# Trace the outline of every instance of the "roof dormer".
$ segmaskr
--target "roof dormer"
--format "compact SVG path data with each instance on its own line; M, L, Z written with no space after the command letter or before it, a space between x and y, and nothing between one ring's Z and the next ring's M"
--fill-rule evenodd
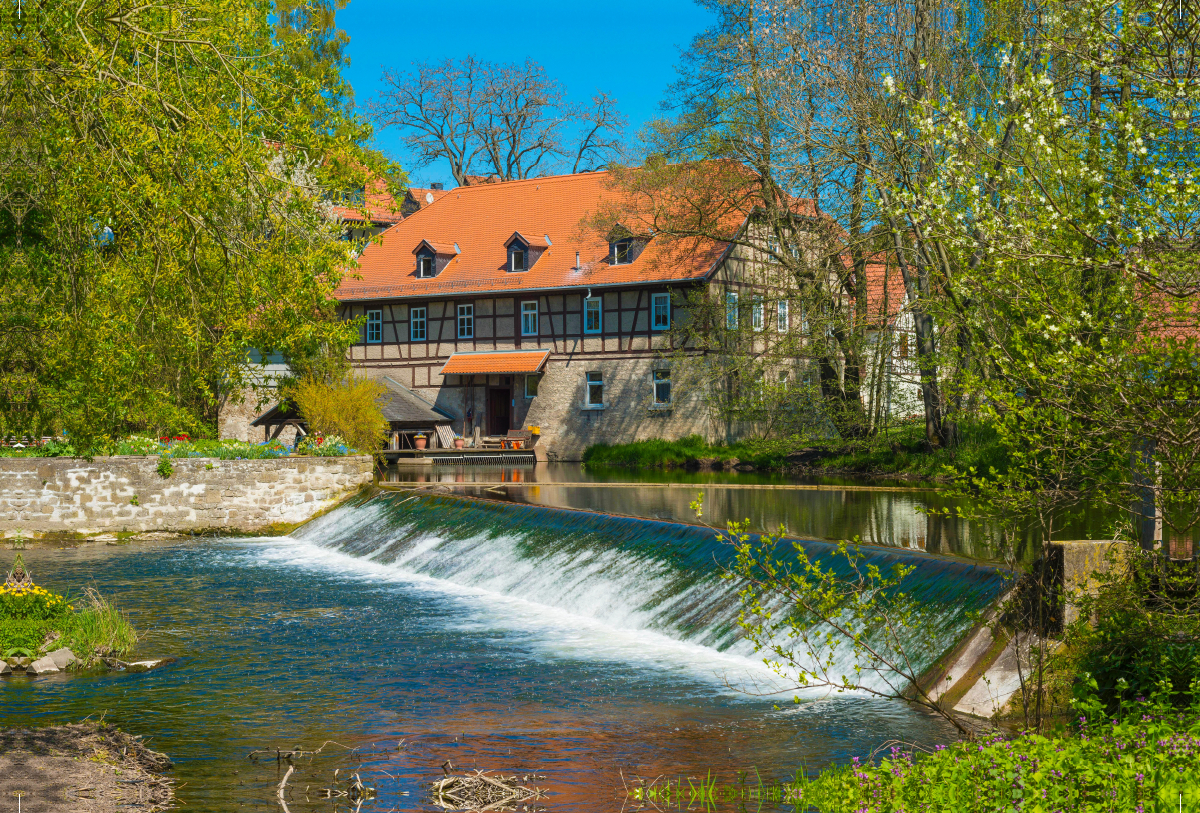
M536 237L528 237L516 230L504 244L507 252L506 269L510 272L522 272L530 269L551 245L550 239L547 234L540 238Z
M649 237L637 235L623 225L617 222L608 233L609 251L608 260L611 265L623 265L633 263L640 255L649 241Z
M415 276L419 278L432 278L440 274L459 252L457 244L434 243L423 239L413 250L416 260Z

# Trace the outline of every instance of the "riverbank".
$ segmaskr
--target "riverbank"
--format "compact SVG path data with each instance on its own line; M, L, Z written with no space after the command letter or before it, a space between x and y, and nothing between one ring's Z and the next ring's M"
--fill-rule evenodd
M814 441L797 437L784 439L746 440L731 444L709 444L697 435L671 441L656 439L616 445L597 444L588 448L582 459L588 468L663 469L769 471L796 474L883 476L925 480L948 480L953 472L973 468L979 471L1005 468L1004 454L989 427L965 424L961 431L961 442L953 449L931 449L926 444L921 425L908 424L868 439Z
M72 813L147 813L169 809L175 798L172 781L162 774L173 765L167 756L147 748L139 738L102 723L85 722L44 728L0 728L0 797L16 811L18 802L23 813L59 813L68 809Z

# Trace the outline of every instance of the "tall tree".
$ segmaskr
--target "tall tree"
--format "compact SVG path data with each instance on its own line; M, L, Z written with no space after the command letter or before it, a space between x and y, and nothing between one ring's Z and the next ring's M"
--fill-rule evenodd
M134 429L211 430L220 391L244 381L249 347L298 357L349 341L348 327L337 321L332 292L351 260L339 226L328 218L322 190L349 186L371 159L357 156L368 129L345 113L336 58L314 56L311 37L280 34L280 8L270 2L179 0L114 11L108 2L26 4L0 43L0 129L16 147L0 166L0 419L5 433L65 430L85 451L112 435ZM287 5L292 15L318 11L316 1Z
M472 174L494 175L505 181L565 170L576 172L600 169L620 155L625 122L611 96L599 92L587 107L568 103L564 86L531 60L520 65L493 63L470 56L460 61L417 62L409 73L386 69L383 75L384 89L370 107L378 126L399 128L406 147L416 155L421 166L445 159L457 184L463 185Z

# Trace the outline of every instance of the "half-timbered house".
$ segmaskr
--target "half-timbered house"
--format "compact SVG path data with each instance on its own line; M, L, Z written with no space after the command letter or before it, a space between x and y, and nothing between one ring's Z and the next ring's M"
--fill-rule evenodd
M712 433L701 394L679 392L672 385L670 327L681 317L688 287L705 284L726 260L730 246L713 241L692 241L685 252L617 227L603 232L587 223L609 195L604 172L465 186L448 192L382 233L381 241L364 249L356 273L345 279L336 294L346 319L362 319L360 340L350 351L354 366L374 376L388 376L419 393L453 419L459 434L503 435L513 428L538 427L540 450L550 459L576 459L589 444Z

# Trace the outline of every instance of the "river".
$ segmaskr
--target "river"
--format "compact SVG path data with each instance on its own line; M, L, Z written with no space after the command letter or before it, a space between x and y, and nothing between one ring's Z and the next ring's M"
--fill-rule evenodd
M300 792L330 785L333 767L347 768L342 747L363 749L361 775L380 792L363 811L427 810L426 783L443 774L442 764L543 776L549 811L617 811L625 801L621 783L633 777L725 777L752 769L772 780L868 754L887 740L945 743L954 733L943 721L901 705L857 696L809 696L796 705L779 681L736 633L725 588L715 580L708 531L540 509L519 503L579 504L584 486L521 487L487 510L440 496L405 504L403 494L338 510L290 537L32 547L23 554L37 582L61 591L94 586L124 607L143 635L138 654L180 658L167 668L141 674L107 673L0 680L0 724L48 724L102 716L172 756L184 811L282 810L274 795L279 775L274 761L248 761L251 750L331 745L290 780L289 810L333 811L335 804ZM803 522L826 522L812 537L836 537L846 529L878 541L911 520L881 522L934 497L920 491L727 491L737 496L713 512L737 512L769 492L759 524L783 515L802 536ZM960 549L945 557L915 552L928 572L923 583L950 635L1000 588L992 571L962 560ZM675 519L690 493L592 487L589 508ZM563 482L570 470L534 472L545 483ZM509 474L475 471L471 475L490 483Z

